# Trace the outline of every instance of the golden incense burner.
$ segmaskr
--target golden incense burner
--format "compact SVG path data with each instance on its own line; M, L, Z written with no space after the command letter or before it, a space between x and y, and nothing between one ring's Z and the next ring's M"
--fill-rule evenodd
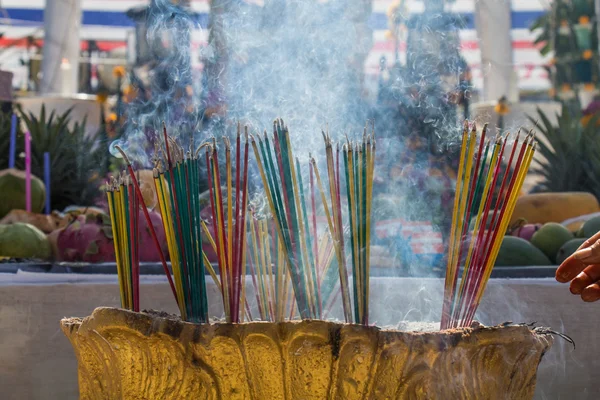
M80 399L345 399L532 399L534 394L537 369L542 357L552 344L552 337L523 326L510 326L462 328L435 332L405 332L317 320L276 323L265 322L192 324L160 313L140 313L112 308L97 308L88 318L63 318L60 326L73 345L79 364Z

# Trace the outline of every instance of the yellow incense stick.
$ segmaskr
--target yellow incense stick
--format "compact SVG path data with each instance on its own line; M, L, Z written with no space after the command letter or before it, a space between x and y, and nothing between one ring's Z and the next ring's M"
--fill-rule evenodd
M109 213L111 220L111 225L113 237L113 241L115 249L115 256L118 274L119 288L120 291L121 307L125 307L124 300L125 302L125 294L122 268L120 256L119 238L117 230L117 226L115 218L115 212L113 204L113 200L114 196L111 190L106 191L109 208Z
M463 217L465 214L466 204L468 199L469 189L472 172L473 157L476 145L476 132L474 128L470 135L466 165L465 175L463 179L463 185L460 197L459 214L460 217L457 222L455 241L455 245L456 247L453 256L452 264L456 270L453 274L453 280L457 272L459 262L458 258L460 245L462 241L462 235L464 224L469 222L466 222Z
M126 225L125 210L126 204L125 206L124 192L126 188L124 184L121 184L119 194L120 192L120 206L121 212L123 216L121 219L122 242L122 246L125 250L123 254L124 254L124 267L126 284L127 306L128 309L132 309L133 303L132 294L131 275L130 254L128 248L128 231Z
M182 319L186 320L186 311L183 286L180 269L177 246L175 241L175 237L172 223L170 206L167 205L166 197L163 183L161 175L157 174L154 178L155 189L156 189L158 203L162 218L169 251L176 289L179 307Z
M129 291L128 266L128 249L126 243L126 236L127 234L125 230L126 217L123 211L123 192L120 188L116 190L116 204L118 219L118 228L120 232L119 237L121 253L121 262L124 275L124 283L125 305L126 309L131 309Z
M221 227L221 223L223 216L221 209L222 205L219 200L219 196L216 196L215 205L215 214L217 219L214 223L216 234L216 239L219 243L220 248L219 257L221 261L221 269L220 274L223 287L225 308L225 313L227 322L231 322L229 295L229 284L230 286L229 277L230 273L228 268L226 256L227 252L224 239L225 232L222 231ZM218 167L217 165L218 161L213 153L212 159L213 165L213 178L212 180L215 194L220 188L220 183L217 179L216 171Z

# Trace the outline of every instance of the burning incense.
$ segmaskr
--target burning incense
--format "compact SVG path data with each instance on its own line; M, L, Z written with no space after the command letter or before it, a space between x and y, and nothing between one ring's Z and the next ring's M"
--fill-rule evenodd
M510 138L497 137L493 144L489 141L484 148L485 126L480 139L479 146L476 146L477 134L475 126L470 133L465 122L460 158L450 236L441 327L443 329L470 325L489 279L505 232L512 215L516 201L535 151L535 144L530 134L521 142L519 132L511 144L512 148L506 164L504 155ZM473 226L469 227L471 212L475 212L475 221ZM500 181L500 191L495 195L495 189ZM463 268L460 280L458 279L461 266ZM488 157L489 148L493 153Z
M343 146L342 155L344 166L348 210L350 255L352 264L353 300L354 312L352 316L345 249L345 229L342 221L340 163L340 150L338 145L334 159L332 142L330 136L323 131L328 174L330 206L328 202L315 159L311 158L311 163L321 196L338 263L340 290L345 319L348 321L368 325L370 260L370 232L375 145L374 132L368 136L365 128L362 141L355 144L349 141Z
M231 145L228 139L224 138L225 156L226 160L225 171L227 190L225 201L221 188L221 178L216 140L213 140L212 146L208 146L205 153L207 166L210 197L213 220L213 233L205 229L208 234L217 254L221 281L221 288L227 321L236 323L243 319L243 308L240 316L240 304L246 305L245 293L246 233L246 212L248 200L248 181L249 147L247 129L245 137L243 166L241 166L242 153L241 146L240 129L238 124L238 134L236 140L236 151L235 194L233 190L234 185L231 156ZM247 311L249 317L249 307Z
M281 120L276 120L273 127L272 146L265 131L264 139L252 137L252 144L267 197L275 223L277 234L282 246L283 252L290 275L296 302L301 318L305 319L321 317L323 306L318 290L316 258L313 253L314 249L311 236L305 198L303 190L304 187L299 163L294 158L290 142L288 129Z

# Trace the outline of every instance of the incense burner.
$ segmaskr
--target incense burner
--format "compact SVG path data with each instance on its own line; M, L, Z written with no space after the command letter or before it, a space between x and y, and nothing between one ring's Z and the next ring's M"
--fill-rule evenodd
M73 345L79 366L79 386L81 399L343 399L531 399L534 394L538 364L553 342L549 335L537 333L524 326L477 327L425 333L384 330L378 328L315 320L278 323L255 322L238 324L215 323L197 324L183 322L165 314L136 313L115 308L97 308L88 318L66 318L61 321L61 328Z

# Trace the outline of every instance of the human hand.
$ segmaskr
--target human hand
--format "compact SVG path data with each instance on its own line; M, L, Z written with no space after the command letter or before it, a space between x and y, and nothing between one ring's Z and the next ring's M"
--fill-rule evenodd
M592 302L600 300L600 231L592 237L588 239L580 246L576 252L565 260L558 268L556 272L556 281L563 283L570 282L570 290L572 294L580 295L583 301L588 302Z

